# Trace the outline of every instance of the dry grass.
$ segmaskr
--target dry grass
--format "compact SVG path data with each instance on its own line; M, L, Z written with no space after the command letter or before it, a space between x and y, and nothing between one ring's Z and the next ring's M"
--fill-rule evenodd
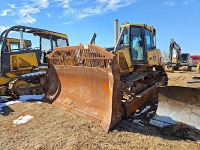
M4 150L7 149L75 149L146 149L159 149L157 150L163 149L184 150L193 149L200 150L200 143L191 141L186 141L175 137L171 137L163 134L163 132L154 127L148 126L144 127L136 125L132 123L127 120L123 120L117 127L108 134L104 133L101 127L83 118L77 116L68 112L46 103L26 102L28 103L21 103L15 104L5 108L4 109L5 114L0 116L0 149ZM13 125L12 121L23 115L30 115L34 118L25 124L19 125ZM176 74L170 74L170 80L178 80ZM182 78L180 81L185 82Z

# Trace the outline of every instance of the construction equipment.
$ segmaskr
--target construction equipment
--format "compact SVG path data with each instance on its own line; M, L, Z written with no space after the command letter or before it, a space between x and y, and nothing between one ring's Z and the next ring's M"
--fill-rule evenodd
M197 65L200 61L200 55L192 55L191 54L190 59L189 61L191 66L193 67L197 67Z
M91 39L90 44L95 44L95 42L97 35L98 34L94 33Z
M153 97L157 92L157 85L166 85L168 81L167 75L164 70L164 64L162 59L160 50L155 47L155 40L156 30L152 27L145 24L134 24L126 23L121 26L120 36L116 35L117 42L112 51L108 51L105 49L93 44L63 47L56 47L48 57L48 66L46 82L46 89L45 96L42 101L48 102L95 122L101 125L106 132L107 132L117 124L124 117L128 116L138 109ZM117 26L118 22L116 19L115 26ZM116 34L118 30L116 27Z
M181 49L179 45L173 40L175 39L171 39L170 41L169 54L169 62L166 63L165 71L168 72L173 72L174 70L189 71L190 71L192 67L189 64L189 60L190 54L188 53L181 53ZM176 50L176 54L174 58L173 56L173 49Z
M196 72L199 73L200 69L200 61L197 66Z
M19 49L20 45L20 39L11 38L7 38L6 47L7 47L7 51L9 52ZM31 46L31 41L29 40L25 40L24 38L24 46L25 50L30 44ZM2 41L0 44L0 49L2 46ZM3 39L2 40L3 42Z
M5 95L9 95L15 98L21 95L30 94L35 94L44 93L44 86L47 67L41 60L42 52L45 50L51 50L59 46L68 46L68 40L67 35L55 32L42 29L35 28L23 26L14 26L4 31L3 31L0 37L1 49L1 53L0 64L1 62L0 71L0 96ZM17 36L17 34L20 34L20 38L7 38L11 35ZM25 35L28 39L32 36L31 40L25 40L24 39ZM34 46L36 48L31 48L32 44L39 44Z

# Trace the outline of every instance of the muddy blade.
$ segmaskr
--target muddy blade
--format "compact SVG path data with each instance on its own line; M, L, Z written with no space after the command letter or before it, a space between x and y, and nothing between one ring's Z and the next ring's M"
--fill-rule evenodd
M178 122L181 122L193 127L194 127L200 130L200 93L200 89L184 87L179 87L173 86L169 87L163 87L159 88L158 98L159 100L158 107L156 113L155 119L163 124L161 126L169 125L170 124L174 124Z
M106 132L107 132L121 120L122 113L121 94L121 89L120 74L115 73L114 64L118 65L115 57L115 61L112 60L112 68L106 68L96 67L64 65L59 65L51 63L50 66L47 77L47 89L44 100L54 104L55 105L66 110L76 114L94 122L101 125ZM120 68L116 68L116 71ZM96 62L101 59L97 60ZM105 57L102 58L105 59Z

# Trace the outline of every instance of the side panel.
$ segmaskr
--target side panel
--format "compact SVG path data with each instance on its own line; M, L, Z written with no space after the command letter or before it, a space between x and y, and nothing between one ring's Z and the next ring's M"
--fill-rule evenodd
M164 66L164 63L161 53L159 49L154 49L156 50L152 50L147 52L147 56L148 64L151 66L157 66L155 65L160 66Z
M130 67L132 66L130 52L129 48L123 48L125 49L118 50L117 53L117 57L120 69L120 72L132 72L133 70L134 69Z
M19 51L21 52L4 53L2 55L1 61L4 62L0 65L2 65L2 76L5 76L5 72L9 72L13 70L17 70L24 69L30 67L37 67L38 65L37 56L36 58L36 53L33 51L21 51L23 52Z
M11 71L14 70L19 70L25 68L31 67L35 67L38 66L37 57L36 59L36 54L33 52L29 52L31 53L15 54L11 54L10 57L10 67Z

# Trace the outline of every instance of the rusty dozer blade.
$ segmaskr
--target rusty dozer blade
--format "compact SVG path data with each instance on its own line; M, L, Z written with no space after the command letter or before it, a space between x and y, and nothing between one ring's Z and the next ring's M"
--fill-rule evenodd
M78 46L72 46L56 48L49 56L48 61L49 68L47 72L46 87L46 92L43 101L47 101L55 105L78 115L84 117L101 125L105 131L107 131L118 123L123 115L121 99L122 95L122 87L120 79L120 73L116 57L111 53L95 45L80 45Z
M186 124L199 130L200 130L200 89L194 88L184 87L172 86L169 86L165 87L160 87L158 91L158 99L159 101L158 106L155 117L149 122L153 124L161 127L172 124L175 124L179 122Z

